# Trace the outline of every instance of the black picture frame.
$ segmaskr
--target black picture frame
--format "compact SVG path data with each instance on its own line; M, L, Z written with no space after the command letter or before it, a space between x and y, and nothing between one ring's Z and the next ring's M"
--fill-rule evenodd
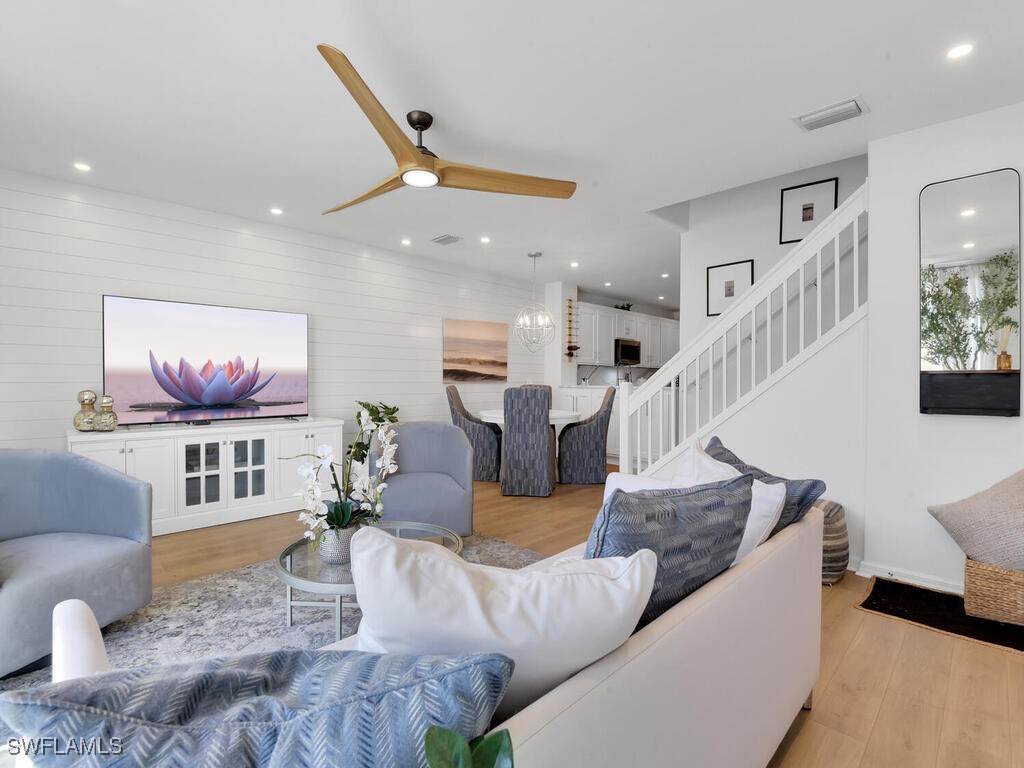
M713 271L719 270L726 273L720 276L724 283L727 276L731 275L747 277L747 271L742 267L749 264L749 281L737 294L727 298L735 300L753 285L754 279L754 259L743 260L710 266L706 268L706 317L719 317L724 310L722 306L722 311L712 312L712 289ZM716 287L718 276L716 274Z
M834 212L838 205L838 176L827 179L796 185L782 189L780 193L779 240L779 245L798 243L827 216ZM803 195L810 192L819 199L823 197L831 202L831 209L823 212L823 216L814 215L812 202L812 218L807 221L809 225L804 225L804 221L797 221L794 215L796 211L793 207L793 199L798 199L797 190L804 190ZM787 212L787 205L791 210ZM797 233L800 237L793 237Z

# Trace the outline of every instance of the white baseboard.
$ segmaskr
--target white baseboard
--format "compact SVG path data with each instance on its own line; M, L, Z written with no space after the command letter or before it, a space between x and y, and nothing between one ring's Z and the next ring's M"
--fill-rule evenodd
M856 571L857 575L867 577L878 576L937 590L962 595L964 590L963 580L955 581L913 571L891 567L863 560Z

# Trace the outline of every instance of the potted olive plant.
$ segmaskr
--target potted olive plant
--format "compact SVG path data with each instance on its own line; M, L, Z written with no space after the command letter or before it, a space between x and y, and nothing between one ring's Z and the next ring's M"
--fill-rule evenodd
M1019 324L1012 314L1018 303L1018 257L1014 249L997 254L983 264L979 273L980 289L973 297L969 289L969 278L963 269L956 267L942 267L932 264L921 270L921 346L924 359L947 370L975 370L981 354L1005 353L1009 333L1018 329Z

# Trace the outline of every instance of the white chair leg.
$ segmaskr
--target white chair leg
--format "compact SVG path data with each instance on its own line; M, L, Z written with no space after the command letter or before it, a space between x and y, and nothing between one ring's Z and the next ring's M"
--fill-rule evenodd
M53 613L52 649L52 682L59 682L109 671L112 669L107 656L99 626L89 606L83 600L74 599L64 601L55 606Z

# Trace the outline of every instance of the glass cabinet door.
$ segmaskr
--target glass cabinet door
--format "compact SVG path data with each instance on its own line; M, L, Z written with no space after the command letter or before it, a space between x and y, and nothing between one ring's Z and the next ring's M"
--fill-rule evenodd
M237 439L231 442L232 474L231 482L232 498L236 500L267 496L266 453L266 437L251 437L253 438Z
M222 506L224 502L222 488L224 453L227 442L222 435L208 435L198 439L182 438L178 442L182 474L184 507L188 513Z

